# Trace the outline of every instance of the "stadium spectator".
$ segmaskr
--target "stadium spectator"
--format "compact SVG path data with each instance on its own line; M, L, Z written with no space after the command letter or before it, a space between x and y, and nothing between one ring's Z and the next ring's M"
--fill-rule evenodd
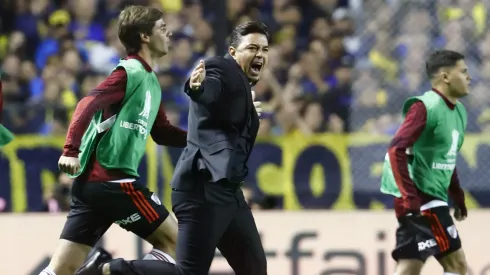
M17 134L64 135L66 125L77 102L110 73L120 57L125 54L118 38L114 20L124 5L133 4L155 5L165 11L165 21L174 34L173 52L158 62L157 72L169 118L183 127L187 124L188 99L182 92L182 85L197 60L220 53L221 33L229 31L235 24L248 20L260 20L266 22L272 33L269 64L263 79L254 88L258 99L263 102L264 113L259 136L298 135L317 133L340 133L359 132L379 134L394 134L401 120L398 111L406 98L420 93L429 87L423 66L423 60L430 51L442 47L463 52L470 69L475 75L471 94L462 101L468 106L468 132L490 131L489 99L486 92L490 79L490 40L488 6L481 0L417 0L411 1L391 0L351 1L329 0L226 0L226 24L218 25L220 16L210 0L36 0L9 0L0 2L0 60L5 101L3 113L5 126Z

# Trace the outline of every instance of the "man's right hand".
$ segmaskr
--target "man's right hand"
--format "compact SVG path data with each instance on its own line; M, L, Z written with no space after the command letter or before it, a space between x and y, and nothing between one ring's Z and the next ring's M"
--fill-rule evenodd
M191 89L193 90L197 90L201 87L201 83L204 81L205 77L205 65L203 60L202 59L192 72L191 75L189 83Z
M60 170L61 171L68 174L73 175L75 175L80 169L81 168L80 161L77 157L73 157L61 156L58 162L58 166Z

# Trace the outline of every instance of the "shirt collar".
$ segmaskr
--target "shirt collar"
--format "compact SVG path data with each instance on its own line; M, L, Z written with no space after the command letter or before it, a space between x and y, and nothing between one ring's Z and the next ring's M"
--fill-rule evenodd
M131 54L124 58L125 60L130 59L135 59L139 61L144 67L146 71L151 72L153 71L150 65L140 56L136 54Z
M441 92L434 88L432 88L432 92L433 91L443 98L443 99L447 105L450 109L454 109L456 105L450 101L449 100L446 96L441 93Z

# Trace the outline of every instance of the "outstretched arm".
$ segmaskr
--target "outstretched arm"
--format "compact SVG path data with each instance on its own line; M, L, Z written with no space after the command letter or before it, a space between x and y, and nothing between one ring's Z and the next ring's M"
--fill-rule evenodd
M202 60L199 64L193 71L190 78L185 84L185 93L194 101L206 105L214 103L218 100L223 90L224 84L224 77L225 73L222 65L217 60L211 60L205 63Z

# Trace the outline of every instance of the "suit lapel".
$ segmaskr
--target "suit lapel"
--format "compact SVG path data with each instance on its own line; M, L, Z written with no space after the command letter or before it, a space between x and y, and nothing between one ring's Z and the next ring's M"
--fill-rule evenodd
M247 78L244 72L243 71L233 58L228 54L226 54L225 57L228 61L232 63L238 68L238 72L239 76L241 79L245 89L248 91L252 90L251 89L250 83L249 83Z
M246 93L246 109L248 112L251 108L252 110L252 120L254 115L256 117L258 116L253 105L251 91L251 86L248 80L248 79L243 71L233 58L228 54L226 54L225 57L228 61L234 64L238 69L237 73L242 81L242 83L244 86Z
M237 66L238 70L239 77L240 77L244 86L246 93L246 109L249 116L250 122L246 122L250 124L249 133L252 137L252 147L255 141L259 127L259 123L260 123L258 115L253 105L252 95L251 90L251 85L248 79L243 71L233 58L229 54L225 55L225 59Z

